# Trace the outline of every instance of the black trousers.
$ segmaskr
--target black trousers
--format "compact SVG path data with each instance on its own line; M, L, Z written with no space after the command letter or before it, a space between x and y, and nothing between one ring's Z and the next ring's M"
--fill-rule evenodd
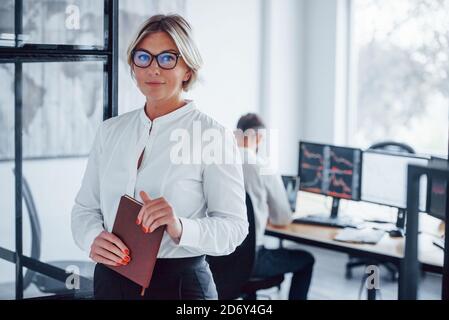
M218 298L217 292L209 266L204 256L188 258L157 259L150 285L146 290L143 298L141 295L141 287L118 273L108 268L101 264L96 264L94 275L94 295L95 299L122 300L209 300Z
M262 278L280 275L292 272L293 274L289 294L289 300L306 300L311 281L315 259L310 253L302 250L286 249L268 249L261 247L257 253L256 262L253 271L253 276Z

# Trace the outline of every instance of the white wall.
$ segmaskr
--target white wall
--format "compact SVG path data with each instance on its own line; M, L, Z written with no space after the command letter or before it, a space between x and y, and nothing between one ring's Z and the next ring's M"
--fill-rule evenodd
M337 72L341 66L337 60L337 36L339 29L337 29L337 15L339 6L343 4L341 0L308 0L306 3L305 27L307 31L306 35L305 84L305 92L306 118L304 139L318 141L328 143L336 143L336 122L339 110L334 109L337 103L337 84L342 85L336 81L341 81Z
M268 0L269 12L268 22L270 31L267 37L269 55L265 64L269 66L266 74L267 80L261 95L270 102L260 111L272 128L279 130L280 145L279 171L285 173L297 173L298 141L303 140L340 144L345 143L345 130L347 52L345 35L347 26L346 8L348 1L344 0Z
M243 1L235 0L185 0L184 12L177 12L186 17L192 26L194 33L194 37L204 61L204 65L200 72L200 81L191 92L186 93L186 98L194 99L199 109L211 116L226 126L233 129L236 125L238 118L244 113L258 111L259 74L260 66L259 54L260 36L260 0L247 0ZM144 98L131 79L127 65L121 63L119 72L120 76L120 99L119 114L142 107L144 103ZM174 13L167 5L168 9L164 9L157 13ZM120 50L126 50L126 45L121 43ZM141 7L145 9L146 3L138 2ZM128 30L132 33L136 30Z
M346 119L347 105L347 94L348 50L348 34L349 22L348 12L349 0L306 0L306 21L307 39L306 44L307 50L305 63L306 69L305 91L306 117L306 126L305 139L328 143L345 144L347 139Z
M261 93L262 98L268 101L267 106L261 112L269 127L279 131L279 173L296 174L299 148L298 143L300 137L304 135L305 130L304 79L305 40L304 19L305 2L293 0L272 0L267 2L269 32L266 39L269 50L267 57L267 62L262 64L267 68L265 85Z
M260 0L247 0L243 1L235 0L188 0L186 8L187 17L190 21L194 30L196 40L204 60L204 67L201 74L201 82L189 96L193 97L197 103L198 108L210 115L229 128L234 128L240 116L244 113L258 111L259 71L260 19Z

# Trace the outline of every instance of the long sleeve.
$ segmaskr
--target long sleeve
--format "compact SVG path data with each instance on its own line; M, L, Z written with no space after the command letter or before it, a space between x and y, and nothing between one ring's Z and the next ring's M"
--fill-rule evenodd
M262 176L264 181L267 192L267 202L269 210L269 216L270 222L276 225L286 225L290 223L292 218L292 215L288 199L281 177L276 174L271 175L266 175Z
M242 169L239 152L232 134L228 130L224 131L226 135L224 152L237 157L232 163L218 164L212 163L205 166L203 173L203 190L207 205L207 217L195 219L184 218L180 218L183 226L183 232L178 245L182 246L191 252L196 254L219 255L226 255L232 253L243 241L248 233L248 226L245 201L245 193Z
M201 146L217 148L225 155L235 155L237 148L233 134L213 119L196 109L194 103L190 102L183 107L155 119L149 119L144 108L122 114L103 122L96 134L79 191L76 197L71 217L72 234L77 246L88 252L94 240L103 230L112 232L121 195L133 192L136 198L140 190L147 192L152 198L164 197L172 207L176 216L180 218L183 228L180 239L172 239L166 232L163 236L157 258L182 258L207 254L212 255L224 255L232 252L244 239L248 232L243 177L240 158L232 162L211 164L206 160L200 163L196 162L176 164L172 152L179 144L178 140L173 139L173 132L186 131L190 137L196 137L196 124L209 133L220 133L225 139L206 141L201 138L194 140ZM142 151L143 137L145 137L145 151L141 166L137 170L137 164Z
M71 215L71 223L72 235L77 245L83 250L88 252L94 240L98 234L104 230L103 221L103 216L100 209L100 186L99 179L100 173L99 169L100 157L102 153L102 129L103 125L102 123L97 131L89 157L86 169L82 181L81 187L75 199L75 203Z

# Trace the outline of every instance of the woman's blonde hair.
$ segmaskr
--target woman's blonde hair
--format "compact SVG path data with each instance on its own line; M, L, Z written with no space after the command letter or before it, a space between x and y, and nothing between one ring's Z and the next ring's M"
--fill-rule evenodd
M189 80L183 82L183 90L188 91L197 80L198 76L198 72L203 63L200 53L192 37L192 29L188 22L184 18L177 14L173 14L165 15L159 14L151 17L142 24L138 32L130 44L127 51L127 61L131 69L131 75L134 76L133 71L133 60L132 53L143 39L150 34L158 32L165 32L171 36L187 66L189 67L191 74Z

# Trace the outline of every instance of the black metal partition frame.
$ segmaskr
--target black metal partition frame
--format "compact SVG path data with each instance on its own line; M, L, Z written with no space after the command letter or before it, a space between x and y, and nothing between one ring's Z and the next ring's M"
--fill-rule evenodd
M102 49L96 46L60 45L46 44L21 44L20 41L22 32L23 0L16 0L14 12L15 18L15 47L0 47L0 63L14 63L15 67L14 77L15 111L15 131L14 135L15 151L15 252L0 247L0 258L16 264L16 286L15 290L16 299L23 299L23 267L27 268L63 282L65 282L67 275L64 270L23 255L22 196L22 63L39 62L99 61L104 61L104 75L105 79L103 91L104 95L103 120L118 115L118 0L104 0L104 45ZM81 282L90 280L81 277Z
M418 236L419 218L418 213L420 185L420 178L425 175L429 177L449 180L449 166L445 168L434 166L428 166L408 165L407 193L407 229L405 243L404 257L401 262L401 269L399 283L398 298L402 300L417 300L418 282L420 272L420 264L418 254ZM447 249L449 246L449 236L448 213L446 210L445 241L443 273L442 296L442 300L449 300L449 257L447 254Z

